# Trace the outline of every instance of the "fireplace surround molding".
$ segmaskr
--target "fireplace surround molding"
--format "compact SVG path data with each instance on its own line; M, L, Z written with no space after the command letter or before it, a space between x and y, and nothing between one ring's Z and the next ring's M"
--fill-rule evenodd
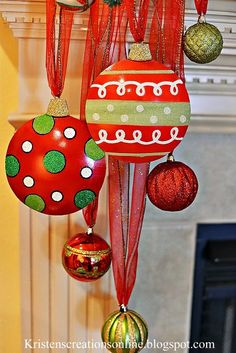
M222 0L209 1L208 21L213 23L221 30L224 40L224 48L221 56L210 65L197 65L186 60L186 80L191 99L192 111L192 120L187 136L176 153L178 158L194 168L200 181L199 195L195 204L183 213L167 214L157 210L148 203L142 234L138 278L134 294L130 306L143 314L150 326L150 338L162 341L189 341L196 232L198 223L236 222L235 192L236 156L231 152L236 150L236 111L235 107L236 93L236 1ZM61 265L61 248L68 237L82 230L85 226L80 213L68 216L50 217L36 213L21 205L20 210L20 232L22 336L27 338L56 341L82 341L89 340L100 341L100 329L107 315L117 307L111 272L98 282L92 285L79 284L66 276ZM8 116L9 122L18 129L24 122L45 111L50 98L45 69L45 1L39 0L0 0L0 10L3 18L18 41L19 104L17 112L13 112ZM78 55L83 55L84 45L88 20L88 12L75 16L73 28L69 62L64 94L68 101L72 115L79 117L79 88L81 84L82 68L78 63ZM100 196L100 205L96 232L108 237L106 204L107 196L107 184L105 183ZM186 27L196 22L197 17L194 8L194 2L186 0ZM31 350L22 348L22 353L41 353L40 349ZM94 349L88 349L86 353L94 353ZM67 349L59 351L63 353L68 353ZM77 352L71 349L70 353Z
M186 60L186 80L188 89L190 93L192 106L192 119L190 131L195 132L236 132L236 114L233 108L236 94L236 70L235 66L236 44L236 1L219 1L215 0L209 3L207 20L215 25L221 30L224 40L224 48L221 57L209 65L197 65ZM20 94L19 111L9 116L9 121L17 127L32 116L28 113L38 113L45 110L46 100L40 96L30 104L25 97L31 94L32 81L43 83L42 90L47 92L47 98L49 94L45 79L44 59L44 47L46 19L45 14L45 1L39 0L24 1L12 0L0 0L0 12L19 42L19 64ZM68 69L67 88L64 92L66 96L70 85L76 93L80 84L81 74L74 67L76 63L75 57L83 52L89 13L83 13L75 16L72 34L72 42L70 55L72 59ZM192 1L186 1L186 17L185 26L187 27L196 22L196 12ZM79 115L79 94L74 94L70 103L72 114ZM38 64L38 70L28 70L29 66L33 61ZM35 50L35 45L38 49L35 54L29 57L30 47ZM227 103L223 108L219 98L223 96ZM44 106L40 104L39 100L43 100Z

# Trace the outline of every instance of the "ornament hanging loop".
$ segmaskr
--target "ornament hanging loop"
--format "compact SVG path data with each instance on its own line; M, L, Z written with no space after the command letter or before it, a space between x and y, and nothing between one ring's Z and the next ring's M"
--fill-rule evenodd
M121 304L120 307L120 312L123 313L127 312L128 310L127 306L126 306L123 304Z
M199 15L198 19L198 23L203 24L201 23L206 23L206 19L204 14L200 14L202 15Z
M89 235L92 235L93 233L93 228L91 227L89 227L87 231L88 236Z
M174 154L173 156L172 152L168 154L167 161L170 162L174 162L175 161Z

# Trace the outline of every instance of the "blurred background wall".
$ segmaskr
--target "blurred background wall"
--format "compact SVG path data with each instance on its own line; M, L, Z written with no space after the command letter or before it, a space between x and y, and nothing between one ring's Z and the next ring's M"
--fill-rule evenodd
M0 340L0 353L12 353L20 352L20 292L19 288L20 284L19 277L19 239L18 202L10 190L5 175L4 162L7 145L14 131L7 119L10 112L16 110L17 106L18 88L17 67L18 69L18 54L17 41L13 36L8 26L0 18L0 118L0 214L0 234L1 238L0 253Z

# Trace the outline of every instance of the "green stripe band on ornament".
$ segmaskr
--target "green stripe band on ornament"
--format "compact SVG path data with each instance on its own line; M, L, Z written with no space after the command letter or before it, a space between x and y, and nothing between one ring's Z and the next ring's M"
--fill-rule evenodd
M157 74L173 74L173 71L171 70L120 70L122 71L116 70L105 70L99 75L117 75L122 74L120 75L133 74L146 74L150 75Z
M115 100L88 100L86 107L86 117L88 123L99 124L129 125L146 126L184 126L189 124L191 111L190 110L190 103L174 102L156 102L135 101Z

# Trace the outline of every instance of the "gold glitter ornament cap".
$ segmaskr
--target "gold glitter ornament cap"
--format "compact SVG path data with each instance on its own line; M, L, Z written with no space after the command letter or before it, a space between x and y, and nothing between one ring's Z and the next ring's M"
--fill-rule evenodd
M128 57L129 60L138 61L148 61L152 60L152 56L149 47L149 45L144 43L135 43L131 45L130 51Z
M48 106L47 113L49 115L56 117L64 117L69 115L69 111L68 107L67 102L65 99L57 97L56 97L52 99L51 99Z

